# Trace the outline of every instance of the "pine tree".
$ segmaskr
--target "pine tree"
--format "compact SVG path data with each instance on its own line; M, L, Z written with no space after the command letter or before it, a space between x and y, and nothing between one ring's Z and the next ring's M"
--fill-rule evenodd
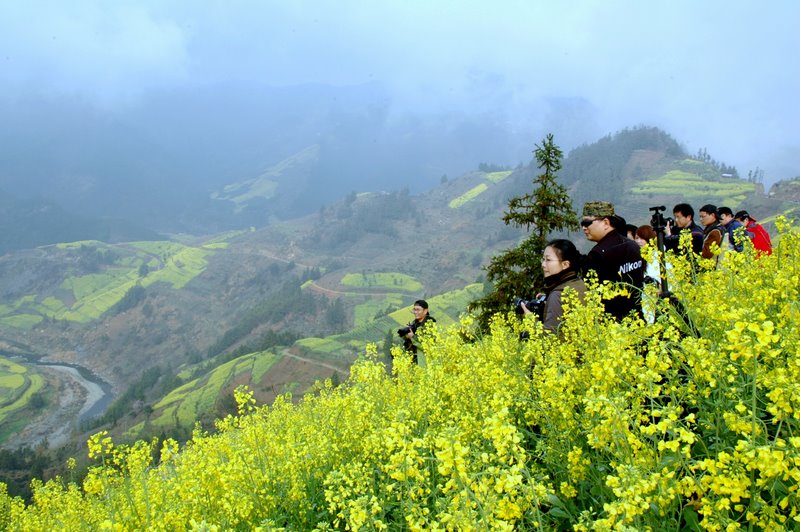
M518 246L493 257L487 269L487 279L490 283L489 291L482 297L470 303L469 309L477 312L479 323L486 330L492 316L498 312L508 311L514 298L531 296L543 286L543 273L541 265L541 258L549 236L554 231L578 228L578 220L566 189L556 182L556 172L561 169L562 151L553 143L553 134L548 134L541 146L537 145L533 153L542 173L533 180L535 191L512 198L508 201L508 209L502 218L505 225L524 226L531 232Z

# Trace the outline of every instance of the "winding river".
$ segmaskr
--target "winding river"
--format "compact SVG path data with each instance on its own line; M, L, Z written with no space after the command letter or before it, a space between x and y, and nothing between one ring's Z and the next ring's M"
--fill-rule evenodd
M38 357L28 355L10 354L0 352L0 356L18 360L32 366L44 367L65 373L78 382L86 391L86 398L84 404L79 411L78 422L82 423L102 415L114 399L113 388L110 384L85 367L74 364L59 362L44 362Z
M114 399L112 386L108 383L86 368L77 365L62 363L41 363L37 362L32 365L43 366L60 371L65 372L80 383L87 393L86 399L84 404L79 411L78 420L81 423L93 419L102 415Z

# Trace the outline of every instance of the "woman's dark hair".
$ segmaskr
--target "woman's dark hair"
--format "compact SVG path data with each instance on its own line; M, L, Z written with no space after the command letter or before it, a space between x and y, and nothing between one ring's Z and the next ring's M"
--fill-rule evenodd
M556 239L547 243L545 247L552 247L555 251L560 261L570 261L570 269L580 270L582 266L582 255L571 241L566 239Z

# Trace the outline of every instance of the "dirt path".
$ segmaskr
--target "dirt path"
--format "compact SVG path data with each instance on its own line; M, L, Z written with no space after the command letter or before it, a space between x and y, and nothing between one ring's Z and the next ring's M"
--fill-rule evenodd
M331 370L346 376L349 376L349 370L345 370L334 365L323 362L317 360L304 357L290 353L286 348L283 351L284 356L297 360L308 363L324 367Z

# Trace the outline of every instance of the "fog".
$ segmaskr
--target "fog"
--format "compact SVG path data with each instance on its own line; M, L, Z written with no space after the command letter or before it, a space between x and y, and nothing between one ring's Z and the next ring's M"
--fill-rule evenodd
M759 166L766 184L800 175L800 108L795 100L800 91L798 66L800 3L789 0L768 2L714 1L633 2L608 0L564 2L496 1L246 1L74 0L63 2L0 0L0 138L0 189L29 194L34 184L44 196L60 196L71 205L108 199L108 210L116 210L124 198L165 180L196 188L198 199L223 184L250 177L324 137L329 161L335 160L340 171L326 183L325 193L347 192L408 174L404 185L419 189L436 184L440 175L456 175L482 162L512 165L530 160L533 146L551 131L564 151L629 126L660 126L693 153L704 147L714 159L736 166L742 176ZM166 209L173 189L152 197L154 212L162 200Z

